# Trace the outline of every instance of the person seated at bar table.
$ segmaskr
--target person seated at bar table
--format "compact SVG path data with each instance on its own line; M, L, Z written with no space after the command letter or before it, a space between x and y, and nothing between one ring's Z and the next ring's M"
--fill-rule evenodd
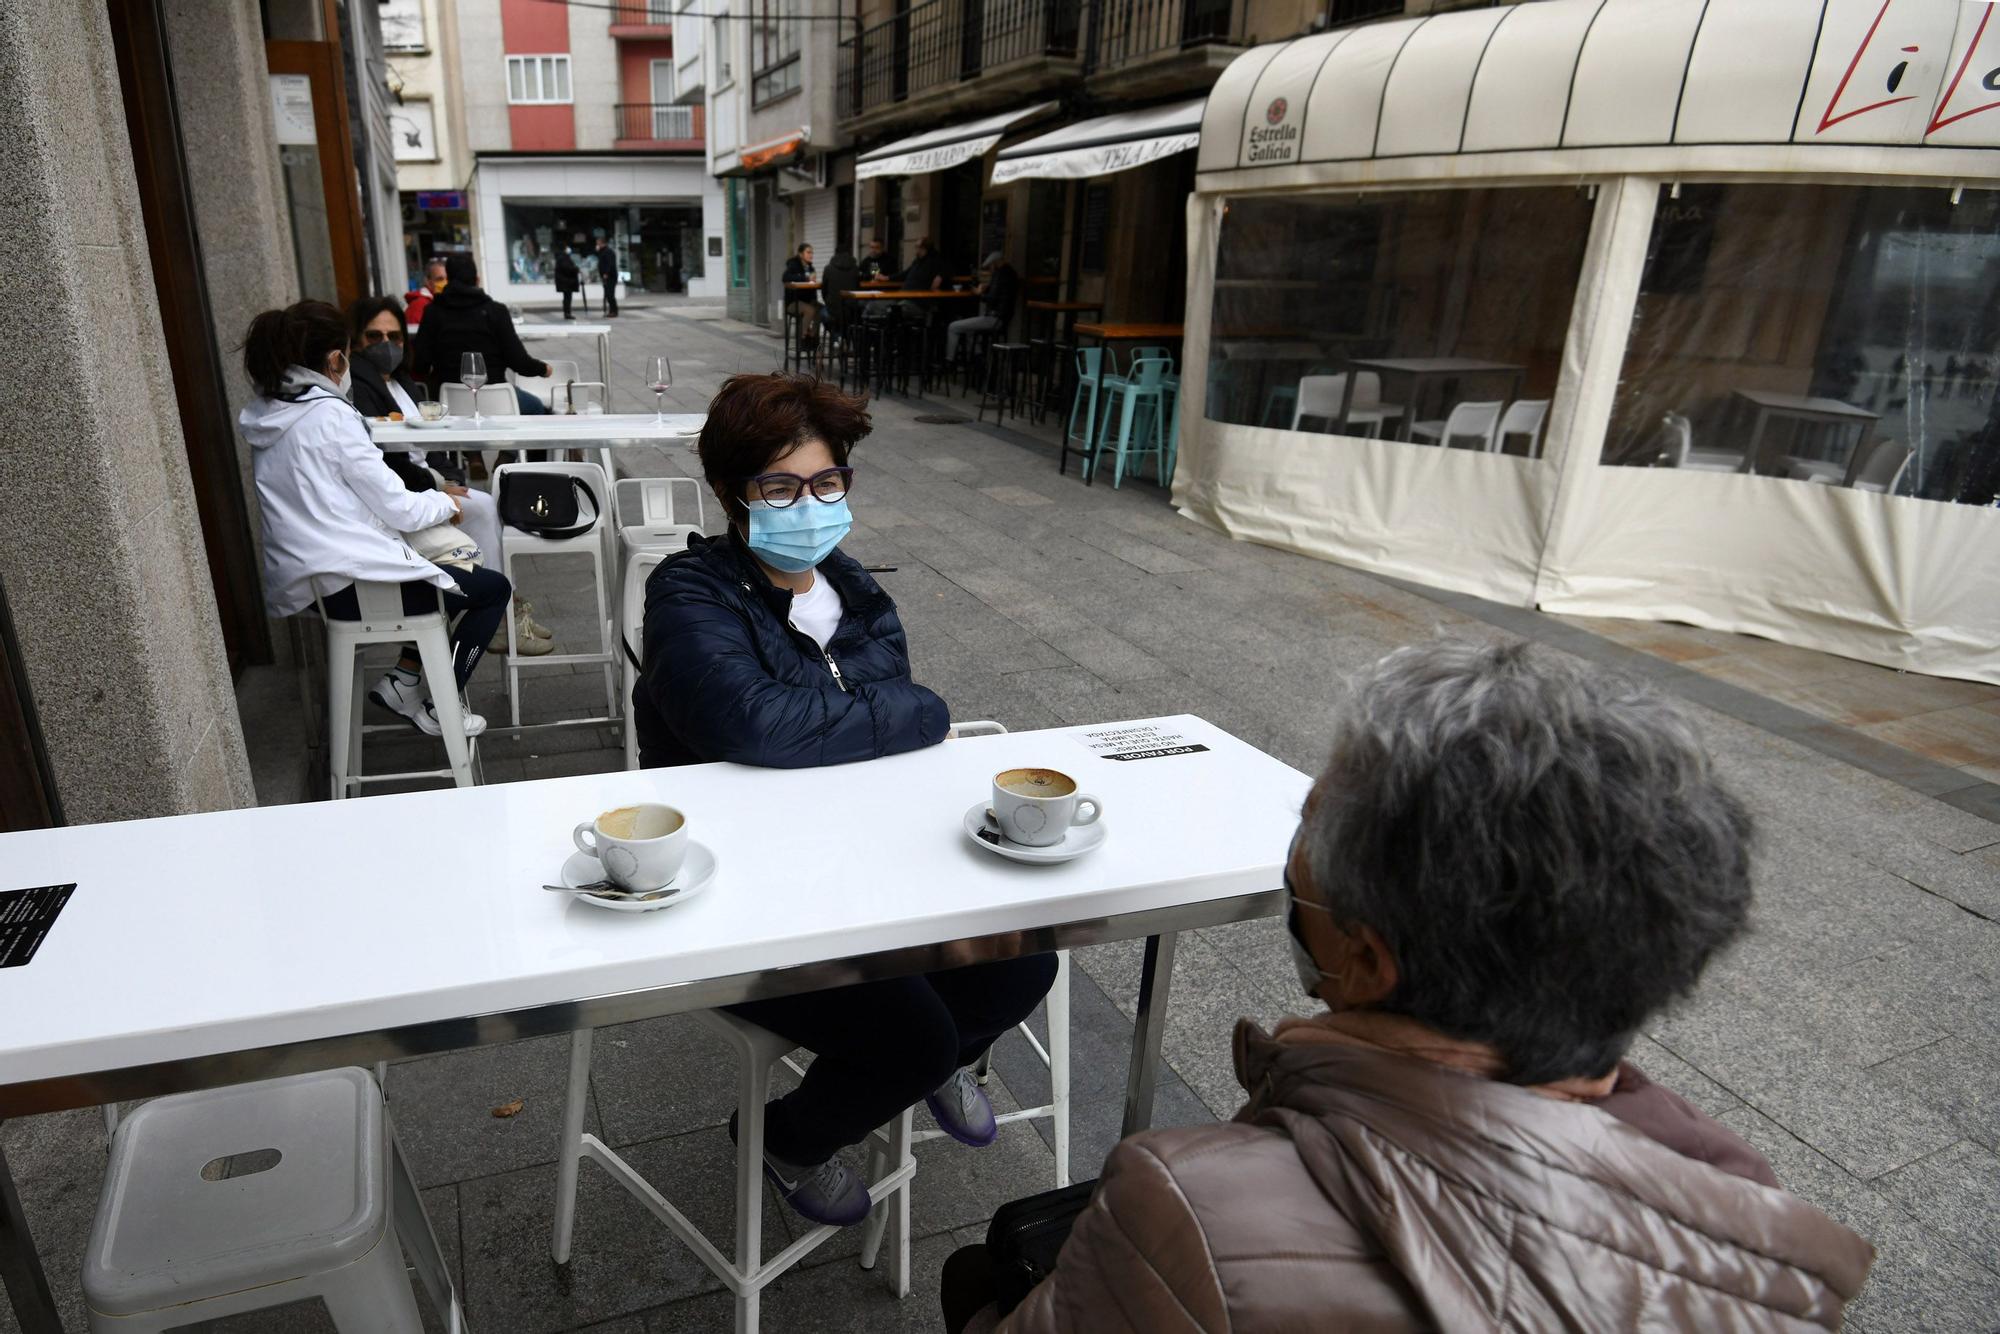
M504 574L472 564L435 564L419 555L405 536L463 520L461 501L438 490L411 492L385 462L362 417L347 397L351 373L348 325L332 305L310 300L254 317L241 348L246 374L258 393L239 414L239 427L250 446L263 540L264 589L267 610L273 617L288 617L313 606L315 591L331 619L358 620L355 580L400 584L406 613L438 611L456 619L450 637L456 689L461 692L507 610L511 587ZM426 682L415 649L405 649L399 664L376 683L369 697L431 737L442 735L432 696L442 683ZM484 732L485 720L467 710L463 717L467 737Z
M902 276L903 290L916 291L943 290L949 285L949 266L943 257L936 251L929 237L925 236L917 242L915 259Z
M352 376L351 398L359 412L371 418L400 414L406 421L418 418L417 400L422 392L403 366L407 338L402 309L394 297L361 298L350 306L347 315ZM422 462L398 445L381 447L384 460L411 492L440 489L460 503L465 534L481 549L479 565L496 570L502 569L502 531L495 498L488 491L471 489L442 475L453 462L448 454L435 453ZM511 613L517 620L517 650L524 656L541 656L554 651L553 633L531 618L531 604L515 595ZM507 637L504 624L489 645L489 651L506 651Z
M846 764L921 749L951 736L946 703L912 679L907 642L893 601L853 558L838 549L850 528L851 450L871 429L864 401L811 376L776 373L731 376L710 404L698 448L705 479L731 519L721 538L690 537L687 551L662 562L647 582L641 677L633 708L644 767L716 761L785 768ZM1056 975L1053 955L1035 955L737 1005L730 1011L815 1053L799 1088L767 1107L765 1172L785 1200L810 1222L852 1226L870 1210L866 1187L839 1154L922 1098L945 1132L966 1145L987 1146L998 1136L993 1109L969 1069L991 1043L1037 1007ZM844 838L837 808L769 812L776 824L823 828L825 838Z
M977 331L997 331L1002 337L1012 320L1019 289L1018 274L998 250L988 255L982 266L988 277L977 289L983 309L979 314L953 321L947 326L946 361L955 360L959 341L964 334Z
M861 282L867 282L883 277L895 277L889 265L883 241L879 237L868 240L865 254L859 260L858 266Z
M1265 1033L1246 1019L1235 1028L1235 1067L1250 1100L1227 1124L1139 1133L1115 1147L1050 1276L996 1327L1006 1334L1178 1330L1835 1329L1874 1255L1868 1242L1785 1191L1755 1149L1624 1059L1637 1035L1743 931L1751 905L1751 817L1718 779L1689 719L1656 695L1529 646L1444 643L1396 652L1365 675L1339 719L1331 758L1310 793L1286 866L1291 950L1302 989L1326 1008ZM993 1308L974 1312L993 1278L983 1248L969 1246L946 1261L948 1329L993 1329Z
M437 389L459 378L464 352L481 353L492 383L502 383L504 370L523 376L551 377L550 365L529 355L505 305L496 301L479 286L477 266L470 254L455 253L446 260L447 286L430 304L410 354L410 374ZM536 395L516 389L516 396L523 415L545 414L550 410Z
M804 351L816 348L819 292L810 290L793 290L789 285L815 282L814 250L810 243L799 245L796 254L787 260L782 277L787 312L795 324L795 344Z

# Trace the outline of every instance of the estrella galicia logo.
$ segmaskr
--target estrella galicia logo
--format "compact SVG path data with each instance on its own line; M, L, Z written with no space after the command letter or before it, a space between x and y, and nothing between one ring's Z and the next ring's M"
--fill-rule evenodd
M1288 101L1281 96L1272 100L1267 108L1266 115L1267 124L1276 125L1283 120L1288 110Z

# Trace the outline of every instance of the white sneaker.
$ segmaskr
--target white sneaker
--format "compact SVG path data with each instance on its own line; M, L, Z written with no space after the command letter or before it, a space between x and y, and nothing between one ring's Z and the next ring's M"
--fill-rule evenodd
M442 736L442 728L437 718L433 702L425 691L421 679L407 683L395 670L385 674L369 692L369 698L383 707L403 717L419 730L432 737ZM469 738L482 734L486 728L486 720L480 715L463 710L464 734Z

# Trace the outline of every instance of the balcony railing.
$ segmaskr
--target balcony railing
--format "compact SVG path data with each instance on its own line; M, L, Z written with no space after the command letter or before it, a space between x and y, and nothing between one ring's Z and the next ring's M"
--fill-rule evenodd
M862 31L841 43L837 90L839 115L851 119L883 107L919 98L1033 58L1078 58L1081 49L1083 0L937 0L923 0L905 12Z
M622 30L654 30L671 28L675 8L674 0L615 0L610 7L609 24L613 35L655 35L650 32L640 34Z
M1242 0L1098 0L1097 29L1089 64L1092 73L1116 70L1149 58L1209 44L1242 44Z
M1392 17L1400 17L1405 11L1405 0L1331 0L1328 15L1328 26L1335 27Z
M617 128L616 147L622 149L684 149L699 151L704 145L704 107L691 104L622 103L614 106Z

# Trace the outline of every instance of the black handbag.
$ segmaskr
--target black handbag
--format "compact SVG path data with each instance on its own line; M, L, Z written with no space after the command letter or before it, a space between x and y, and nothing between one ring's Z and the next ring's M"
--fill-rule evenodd
M1059 1254L1077 1218L1088 1206L1098 1182L1094 1179L1006 1203L997 1210L989 1226L986 1243L994 1284L995 1306L1002 1317L1013 1311L1031 1290L1054 1271Z
M511 471L502 476L498 506L501 519L508 526L543 538L560 539L576 536L589 530L602 510L596 495L583 479L569 474ZM580 520L579 492L590 501L590 518Z

